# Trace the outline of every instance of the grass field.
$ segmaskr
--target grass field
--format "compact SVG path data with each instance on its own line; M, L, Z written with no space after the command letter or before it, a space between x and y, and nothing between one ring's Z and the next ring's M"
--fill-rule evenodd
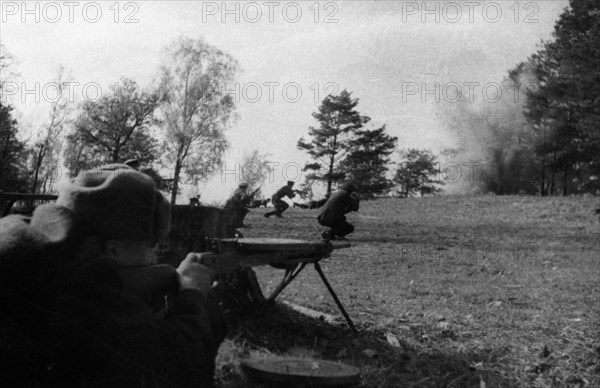
M363 201L359 212L347 216L357 229L348 237L353 247L337 251L322 263L323 270L360 331L355 338L344 324L331 325L305 317L280 305L266 306L238 318L232 318L230 335L219 354L217 376L223 384L237 384L239 357L265 354L307 356L340 361L360 368L363 387L600 387L600 221L593 211L600 206L597 198L550 198L507 196L481 196L477 197L439 196L435 197ZM246 237L269 237L319 239L322 229L314 219L319 210L288 209L283 219L261 217L265 209L254 209L245 220L252 228L243 230ZM331 297L313 269L307 267L277 299L331 314L340 315ZM265 294L275 287L283 271L260 267L256 272Z

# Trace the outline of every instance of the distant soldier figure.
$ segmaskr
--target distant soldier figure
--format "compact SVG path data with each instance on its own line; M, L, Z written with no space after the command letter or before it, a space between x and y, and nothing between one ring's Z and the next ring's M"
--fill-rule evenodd
M189 202L189 206L200 206L200 199L201 195L199 193L198 195L191 197L190 196Z
M351 211L358 211L359 207L359 199L354 195L355 187L353 183L346 183L337 191L332 194L323 207L317 218L320 225L330 227L330 230L323 232L322 237L327 240L344 239L345 236L354 231L354 227L346 221L345 214Z
M239 184L239 186L225 204L224 209L226 209L234 214L234 228L243 228L248 227L242 222L249 211L246 207L252 200L252 196L247 194L248 183L243 182Z
M290 206L282 199L285 197L292 198L296 195L292 189L295 181L287 181L287 185L280 188L272 197L272 202L275 208L275 210L265 213L264 216L268 218L272 215L274 215L279 218L282 218L282 213Z

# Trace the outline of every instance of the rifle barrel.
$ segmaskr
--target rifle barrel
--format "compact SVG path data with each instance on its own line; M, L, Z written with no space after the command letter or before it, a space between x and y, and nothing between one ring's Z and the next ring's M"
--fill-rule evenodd
M332 241L331 243L333 247L333 249L340 249L347 248L351 247L351 246L350 242L344 242L336 241Z

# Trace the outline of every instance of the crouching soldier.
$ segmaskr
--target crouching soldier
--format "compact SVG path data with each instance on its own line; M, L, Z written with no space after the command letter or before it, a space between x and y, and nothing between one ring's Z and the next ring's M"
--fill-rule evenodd
M234 220L234 228L244 228L248 227L242 222L249 211L246 206L249 205L252 199L252 196L247 194L248 183L240 183L239 186L225 204L224 209L232 213Z
M153 248L168 232L170 213L169 204L156 188L151 178L121 163L82 173L60 192L56 203L38 206L30 219L11 215L0 220L0 354L0 375L6 386L100 387L149 387L212 386L216 352L226 333L225 321L206 299L213 280L210 270L196 262L201 255L190 253L177 268L163 268L160 284L171 284L169 308L160 315L154 314L151 303L157 295L168 291L152 291L155 271L143 271L154 268ZM138 276L124 276L125 271L138 268Z
M345 214L351 211L358 211L359 207L359 199L354 195L355 187L353 183L345 183L341 189L333 193L326 202L317 218L320 225L330 227L330 230L323 232L322 237L327 240L344 239L345 236L354 231L354 227L346 221Z

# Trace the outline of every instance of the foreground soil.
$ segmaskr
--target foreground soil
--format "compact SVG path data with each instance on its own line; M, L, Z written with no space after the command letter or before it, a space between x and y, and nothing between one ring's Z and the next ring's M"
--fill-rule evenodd
M600 382L600 221L593 211L600 206L597 198L548 198L507 196L455 197L436 197L363 201L359 212L347 216L357 229L349 238L351 248L336 251L321 263L325 273L359 330L356 337L339 316L333 325L301 315L281 303L260 306L230 316L230 336L221 348L217 363L217 379L221 386L256 386L244 380L238 364L243 358L269 355L311 357L338 361L361 368L362 387L599 387ZM288 209L283 219L263 218L264 209L253 209L246 219L251 228L242 230L246 237L273 237L318 240L322 229L316 222L317 210ZM307 267L277 299L326 313L341 316L335 303L313 268ZM284 271L263 267L256 270L263 291L267 294L274 289Z

